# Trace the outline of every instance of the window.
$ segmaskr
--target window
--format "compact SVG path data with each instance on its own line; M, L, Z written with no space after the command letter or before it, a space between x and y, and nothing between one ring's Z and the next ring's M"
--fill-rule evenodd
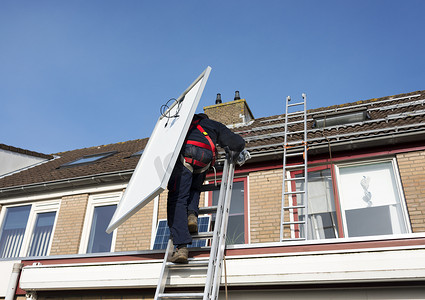
M113 252L115 244L116 234L116 230L109 234L105 232L115 211L118 203L122 196L122 193L107 193L109 194L90 195L86 213L79 253L90 253Z
M335 173L332 165L309 169L308 178L308 222L307 239L325 239L343 237L354 237L371 236L406 233L410 231L408 220L395 161L393 159L373 162L363 162L352 164L339 164L335 166ZM305 237L305 229L303 224L291 225L291 234L292 238ZM291 219L297 221L304 221L304 209L300 208L292 210ZM293 205L302 205L304 201L302 195L292 197ZM303 182L294 182L290 188L294 190L304 190ZM293 171L292 177L302 176L301 172Z
M359 109L353 109L346 111L335 112L320 114L313 116L313 128L321 128L352 123L362 122L366 120L371 119L369 113L364 107Z
M321 239L334 238L338 237L339 230L336 213L332 179L330 169L322 169L321 168L308 172L308 188L307 192L308 198L308 235L307 239ZM303 201L303 195L297 195L292 198L297 200L293 205L302 205ZM304 190L304 182L297 181L295 184L297 190ZM305 217L304 209L299 209L299 221L303 221ZM299 230L300 230L299 234L301 237L305 237L304 227L300 225ZM302 174L298 174L294 177L302 176Z
M167 224L167 220L160 220L157 227L154 244L153 246L153 250L162 249L166 249L168 242L170 234L169 228ZM210 225L210 216L198 216L198 232L208 232ZM208 244L206 239L197 239L193 240L192 244L187 247L204 247Z
M235 244L241 244L248 243L248 226L246 214L247 208L246 186L247 178L242 178L238 179L235 179L233 183L232 194L229 215L227 233L226 243L230 245ZM219 191L212 191L212 201L211 205L214 206L218 204ZM215 223L215 215L213 215L212 222Z
M37 214L36 220L31 240L29 249L28 256L43 256L47 255L49 244L51 237L56 216L56 211L52 212L46 212Z
M11 257L18 257L20 253L21 248L31 208L31 205L25 205L27 206L22 206L6 208L6 215L3 223L0 241L0 253L2 258Z
M141 149L143 150L140 150L132 154L131 157L137 156L141 156L143 153L145 149Z
M91 155L87 155L82 157L78 159L64 164L59 167L68 167L72 166L89 164L97 161L110 156L118 152L116 151L111 151L113 152L109 152Z
M408 228L402 203L402 196L400 190L400 186L396 177L393 162L389 161L366 164L364 165L348 165L339 167L339 194L341 203L342 215L345 231L347 236L352 237L406 233Z
M4 258L24 256L45 256L49 254L54 227L56 219L56 214L59 207L59 201L42 202L26 205L5 207L2 212L3 216L0 219L3 219L0 235L0 257Z

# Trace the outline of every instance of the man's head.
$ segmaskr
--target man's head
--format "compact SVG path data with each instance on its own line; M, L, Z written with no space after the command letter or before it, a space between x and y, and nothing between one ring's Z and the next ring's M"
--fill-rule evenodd
M198 113L200 114L195 114L195 117L201 119L209 119L208 115L207 115L204 113Z

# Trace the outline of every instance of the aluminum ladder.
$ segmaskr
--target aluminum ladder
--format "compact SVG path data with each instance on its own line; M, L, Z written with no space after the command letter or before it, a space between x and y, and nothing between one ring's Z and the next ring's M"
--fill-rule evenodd
M218 299L221 280L226 239L228 219L229 214L232 191L235 163L232 153L227 153L224 165L223 172L218 201L218 205L213 207L199 208L199 214L211 213L215 212L216 216L214 228L213 232L198 233L191 236L195 239L201 239L212 238L209 257L204 260L189 260L188 264L177 264L169 262L174 250L174 246L171 238L168 242L155 295L155 300L166 299L195 299L214 300ZM166 292L167 280L174 270L188 269L189 270L206 269L206 280L204 292L178 292L170 293ZM212 190L205 187L204 191Z
M282 201L281 217L280 240L283 241L304 240L308 238L308 197L307 188L308 184L307 159L308 144L307 143L307 124L306 101L306 94L302 94L303 101L292 103L289 95L286 99L286 106L284 130L283 172ZM294 170L300 173L296 175L293 175Z

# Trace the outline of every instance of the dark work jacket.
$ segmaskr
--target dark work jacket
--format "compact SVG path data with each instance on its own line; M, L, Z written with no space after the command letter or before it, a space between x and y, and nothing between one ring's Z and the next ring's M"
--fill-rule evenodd
M202 115L195 115L194 120L200 119L199 124L208 134L214 143L218 145L223 148L227 146L231 151L241 152L245 146L245 142L243 138L239 135L234 133L222 123L207 118L203 118ZM189 131L187 135L186 140L192 140L204 143L210 145L205 137L195 125Z

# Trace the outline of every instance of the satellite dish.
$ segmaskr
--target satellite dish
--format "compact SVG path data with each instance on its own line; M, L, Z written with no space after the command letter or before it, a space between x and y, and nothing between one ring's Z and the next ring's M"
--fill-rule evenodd
M111 220L106 232L110 233L139 210L149 203L153 199L165 190L191 123L210 73L212 67L207 67L203 72L159 118L126 189Z

